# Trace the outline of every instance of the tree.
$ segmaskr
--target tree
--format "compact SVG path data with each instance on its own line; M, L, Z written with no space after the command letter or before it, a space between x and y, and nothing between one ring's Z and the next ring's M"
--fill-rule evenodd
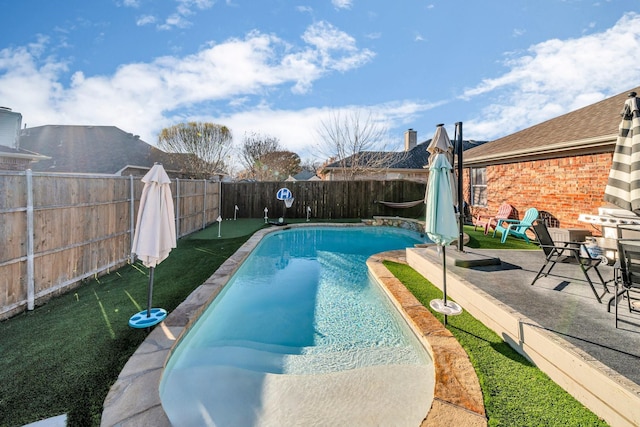
M178 124L162 130L159 135L158 140L159 147L168 152L185 154L185 161L186 172L191 178L200 179L207 179L218 173L225 172L227 166L225 160L230 153L232 146L232 134L230 128L218 124L203 122L190 122Z
M272 180L280 181L284 180L290 175L294 175L301 171L301 159L297 154L289 151L273 151L262 156L256 163L256 178L263 181Z
M256 169L259 164L259 160L268 153L276 152L281 150L279 139L269 135L264 135L253 132L249 134L245 133L243 143L240 152L240 160L245 169L247 178L251 178L256 179L259 171Z
M318 150L328 158L338 159L335 163L341 169L342 179L353 179L357 176L387 167L389 160L396 157L399 153L384 151L384 144L386 140L386 127L375 120L370 112L365 114L358 110L353 110L347 112L335 111L320 122L317 132L320 139Z

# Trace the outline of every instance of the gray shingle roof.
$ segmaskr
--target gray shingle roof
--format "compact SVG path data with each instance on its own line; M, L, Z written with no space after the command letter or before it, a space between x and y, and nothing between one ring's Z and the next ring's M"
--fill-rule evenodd
M21 130L20 147L32 151L51 157L33 164L32 170L37 171L82 173L102 173L113 174L128 165L151 167L156 161L164 164L166 169L179 169L178 160L175 155L168 154L139 139L139 137L113 126L83 126L48 125Z
M294 179L298 181L304 181L308 180L316 175L314 171L312 171L304 170L293 176Z
M362 163L367 163L362 157L374 159L384 159L386 164L383 168L394 169L423 169L428 163L429 154L426 149L431 141L430 139L416 145L413 149L408 151L396 152L364 152L359 154ZM344 162L337 161L326 166L326 168L341 168L343 164L349 167L351 163L350 160L355 156L349 156ZM471 148L486 143L483 141L471 141L463 140L463 149L465 152Z
M640 92L640 86L601 101L549 120L487 143L480 148L471 149L465 153L465 162L479 161L483 159L492 159L497 162L501 159L506 159L521 153L531 153L557 150L563 147L569 147L580 148L590 144L595 147L597 145L602 146L601 151L611 151L621 118L620 113L630 91Z

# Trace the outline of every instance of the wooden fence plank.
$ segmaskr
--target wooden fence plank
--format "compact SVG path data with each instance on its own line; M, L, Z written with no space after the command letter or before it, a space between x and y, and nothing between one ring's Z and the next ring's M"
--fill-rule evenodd
M260 218L264 216L264 207L268 209L270 218L278 218L285 212L284 203L275 199L278 188L288 188L295 198L292 207L286 210L286 218L306 218L306 206L311 207L313 217L322 218L370 218L374 216L402 216L410 218L417 218L425 212L423 203L408 209L395 209L376 202L380 201L403 202L423 200L427 184L410 181L397 181L317 181L222 183L222 218L233 218L235 205L239 206L238 218Z

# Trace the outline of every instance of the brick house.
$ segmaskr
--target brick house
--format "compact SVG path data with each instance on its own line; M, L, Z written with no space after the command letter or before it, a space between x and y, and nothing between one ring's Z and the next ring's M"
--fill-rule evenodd
M41 160L49 159L48 157L22 149L17 149L9 147L0 144L0 170L17 171L23 171L32 168L34 163Z
M552 226L567 228L586 228L597 234L598 230L578 221L579 213L596 214L599 207L606 206L603 197L612 161L622 109L630 91L640 92L639 86L604 100L466 151L463 158L465 191L465 199L471 201L472 213L495 213L501 203L506 202L514 206L521 217L528 207L536 207Z

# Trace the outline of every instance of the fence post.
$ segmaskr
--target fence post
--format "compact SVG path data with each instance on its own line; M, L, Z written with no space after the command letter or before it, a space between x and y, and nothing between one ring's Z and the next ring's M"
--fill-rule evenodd
M179 207L180 203L179 201L180 197L180 191L179 178L176 178L176 201L175 210L176 232L176 237L180 239L180 211Z
M133 175L129 175L130 181L130 228L129 232L130 236L130 243L129 247L132 248L134 236L135 222L134 213L135 215L135 197L134 182ZM129 260L132 265L135 261L133 252L130 249L130 253Z
M203 213L202 228L203 230L206 226L206 205L207 185L207 179L203 180L204 184L203 199Z
M34 219L33 196L33 187L32 170L27 168L26 173L27 195L27 207L26 211L27 219L27 296L27 310L33 310L35 305L35 294L34 271Z

